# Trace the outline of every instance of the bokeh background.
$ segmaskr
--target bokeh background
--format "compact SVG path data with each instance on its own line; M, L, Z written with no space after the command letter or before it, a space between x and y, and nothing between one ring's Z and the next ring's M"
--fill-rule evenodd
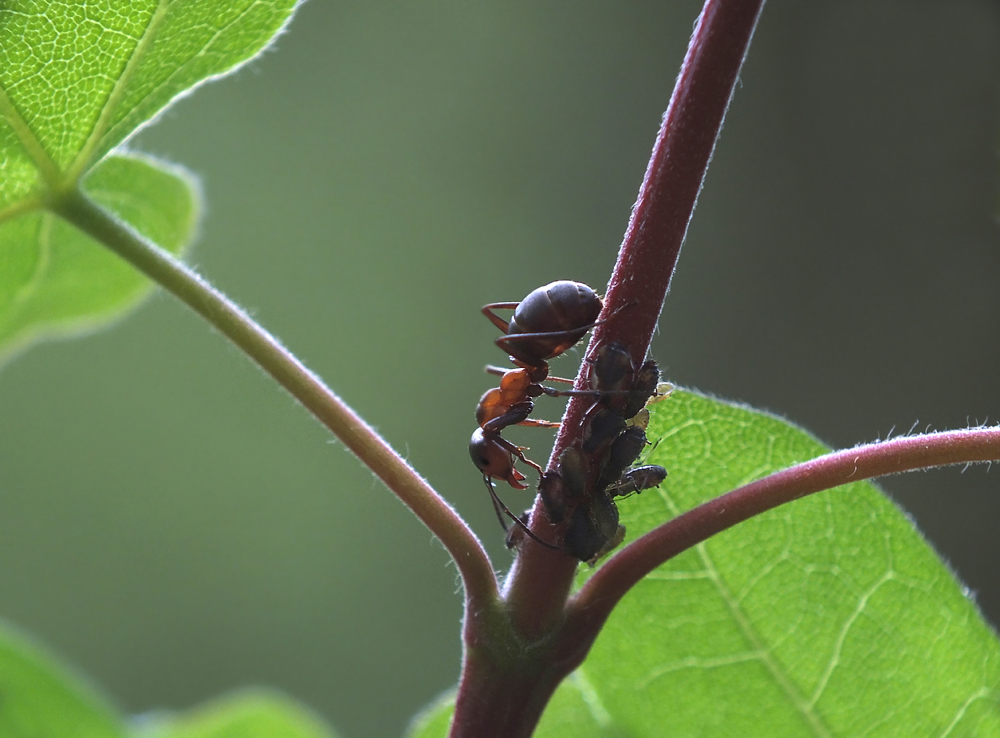
M484 536L500 567L509 563L490 504L466 453L475 402L490 383L482 365L504 360L479 309L484 302L515 299L557 277L605 285L699 2L307 2L275 48L244 70L181 101L132 146L186 165L202 178L207 199L204 229L189 260L284 340L412 461ZM460 602L456 572L427 531L325 431L227 343L169 296L158 294L119 326L88 338L36 347L0 371L0 615L39 636L106 689L125 709L183 708L243 684L273 684L312 705L347 736L398 735L414 711L457 680ZM787 415L837 448L909 431L1000 420L1000 233L996 222L1000 117L1000 5L982 0L770 1L764 12L689 234L652 351L673 381ZM883 483L970 587L993 624L1000 622L1000 476L982 467L892 478ZM548 434L536 431L525 439L542 458ZM579 354L559 366L572 375Z

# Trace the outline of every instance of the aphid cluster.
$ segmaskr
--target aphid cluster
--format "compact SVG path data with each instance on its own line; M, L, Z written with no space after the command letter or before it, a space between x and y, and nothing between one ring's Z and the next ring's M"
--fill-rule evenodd
M563 522L561 548L579 560L592 562L617 546L625 535L614 499L660 485L667 475L666 469L655 465L632 467L648 443L644 432L649 417L644 405L655 394L660 374L655 361L647 360L636 370L626 348L614 342L600 348L591 363L591 385L599 396L583 418L584 430L582 440L562 451L557 468L543 475L538 488L549 518L554 523Z
M567 382L572 381L549 376L548 360L569 350L594 326L603 307L602 299L585 284L562 280L537 288L519 303L494 303L483 307L483 313L505 334L495 342L508 353L516 368L508 370L488 367L488 371L501 375L499 386L484 393L477 408L478 426L470 441L470 455L482 474L502 526L506 529L505 514L518 526L507 540L512 546L523 533L545 546L561 549L581 560L590 561L619 544L624 533L613 498L656 486L666 477L666 470L657 466L630 468L646 445L642 408L655 391L659 373L654 362L648 361L636 370L625 348L614 343L602 347L591 362L591 390L557 390L543 385L544 380ZM552 396L580 395L595 398L584 419L585 431L582 443L563 452L556 469L545 474L539 465L524 455L524 449L501 437L502 430L516 424L558 428L558 423L529 418L534 408L533 399L544 394ZM516 517L498 497L491 480L501 478L517 489L527 488L524 475L515 467L518 459L541 474L539 490L552 523L566 522L557 545L543 541L527 528L527 516ZM508 322L496 315L496 309L511 309L515 311Z

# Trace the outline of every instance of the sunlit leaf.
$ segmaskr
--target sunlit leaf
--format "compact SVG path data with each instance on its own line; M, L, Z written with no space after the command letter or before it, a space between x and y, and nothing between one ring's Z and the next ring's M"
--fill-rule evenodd
M606 625L582 667L559 688L535 735L539 738L714 736L1000 736L1000 643L965 592L900 510L870 483L855 483L799 500L726 531L659 568L626 596ZM686 510L748 482L826 452L815 439L780 418L679 390L655 406L647 435L661 439L647 460L667 467L671 474L662 486L618 503L630 540ZM441 725L446 707L435 718ZM581 581L591 574L584 566Z
M792 503L727 531L664 565L633 590L609 620L582 669L604 709L629 735L826 735L837 736L1000 735L1000 644L958 583L897 507L869 483L855 483ZM650 459L669 468L670 476L660 489L624 501L620 507L631 538L700 503L743 484L826 451L815 439L779 418L689 393L677 393L657 404L648 434L661 439Z
M0 357L6 356L41 338L86 332L118 318L150 292L153 284L120 258L51 213L36 210L0 225ZM85 181L85 189L91 196L161 246L176 253L190 243L195 232L198 212L197 189L182 171L134 156L113 156L104 160Z
M201 82L234 69L264 48L289 19L296 0L129 0L91 0L74 3L51 0L11 0L0 5L0 139L0 159L4 164L4 176L0 183L0 220L5 210L43 183L36 170L49 177L56 172L78 174L119 144L176 98Z
M231 71L265 48L290 18L296 0L136 0L126 3L104 0L71 3L48 0L13 0L0 4L0 356L9 355L37 337L70 334L95 327L121 315L149 290L148 283L117 259L46 211L49 198L84 181L86 191L160 246L179 253L193 239L198 196L192 179L167 165L126 155L105 157L175 99L206 80Z

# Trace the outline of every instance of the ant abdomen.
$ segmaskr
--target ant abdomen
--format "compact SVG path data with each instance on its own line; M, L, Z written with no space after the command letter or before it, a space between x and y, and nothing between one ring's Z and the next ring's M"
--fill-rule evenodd
M559 280L535 289L518 303L496 303L484 307L484 314L507 334L496 341L497 345L516 360L527 366L541 366L547 360L563 353L578 342L587 331L595 325L603 307L603 302L594 290L582 283L568 280ZM514 313L509 322L505 322L491 311L495 308L514 308Z

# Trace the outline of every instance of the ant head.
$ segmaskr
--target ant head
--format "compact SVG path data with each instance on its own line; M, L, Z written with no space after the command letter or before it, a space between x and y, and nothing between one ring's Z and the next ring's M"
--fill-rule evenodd
M514 461L511 453L484 434L482 428L477 428L472 435L469 446L470 455L477 468L488 478L498 478L508 482L512 486L519 489L526 489L525 478L514 466Z

